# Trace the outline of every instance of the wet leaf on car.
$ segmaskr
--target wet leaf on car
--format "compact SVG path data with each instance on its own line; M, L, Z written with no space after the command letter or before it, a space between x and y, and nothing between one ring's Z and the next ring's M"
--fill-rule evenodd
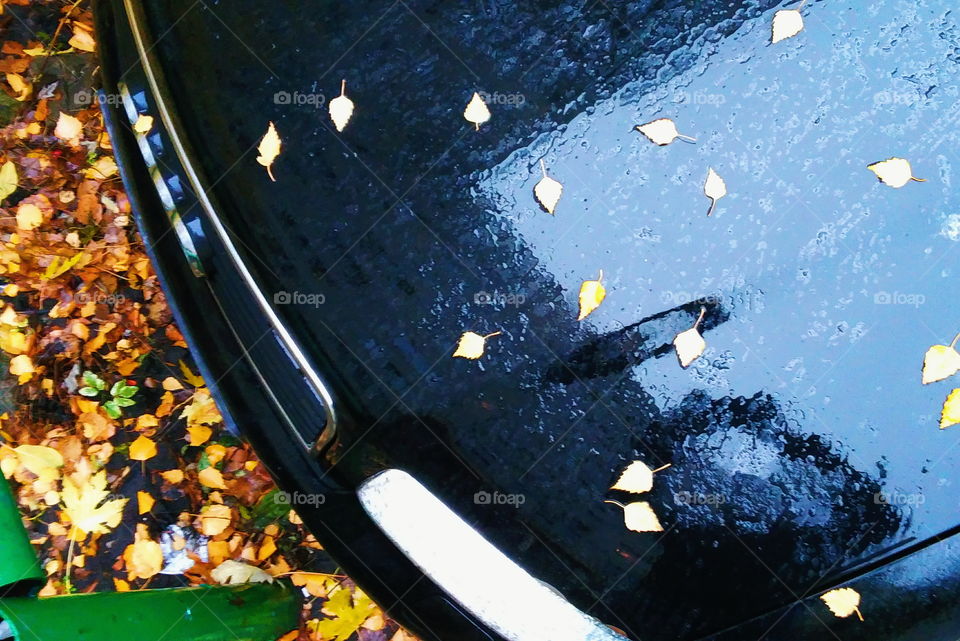
M480 358L484 352L486 340L502 333L498 331L484 336L468 331L461 336L453 356L474 360Z
M711 205L707 213L708 217L712 215L718 200L727 194L727 188L723 179L710 167L704 187L704 191L707 197L711 199Z
M783 10L777 11L773 18L772 27L772 43L777 43L781 41L798 35L804 28L804 21L799 9L794 10Z
M346 83L344 78L341 85L341 95L330 101L328 108L330 116L338 132L342 132L350 121L355 110L355 106L352 100L345 95Z
M960 387L952 391L946 399L941 412L940 429L944 429L953 425L960 423Z
M590 280L584 281L581 285L579 293L579 314L577 320L581 321L598 308L606 296L606 289L602 283L603 273L601 269L597 280Z
M536 198L540 204L548 213L553 214L562 194L563 186L560 182L548 176L545 167L544 161L541 159L540 163L543 175L542 179L535 185L534 192Z
M624 523L627 528L633 531L642 533L647 532L662 532L663 528L656 514L648 502L643 501L624 504L611 500L607 500L606 503L614 504L623 509L624 515Z
M634 461L628 465L614 485L609 489L616 490L620 490L632 493L642 493L649 492L653 487L654 474L669 468L671 464L662 465L654 470L641 461Z
M956 351L955 347L960 335L959 333L948 346L938 344L930 347L925 354L922 371L922 383L927 384L943 380L953 375L960 370L960 354Z
M861 597L859 593L852 588L839 588L827 592L820 597L834 615L843 618L847 617L855 613L860 620L863 621L863 617L859 609Z
M258 153L257 162L266 168L270 179L275 182L275 178L272 172L272 165L281 152L282 143L273 122L270 122L266 133L261 140L258 146Z
M699 331L698 327L705 315L706 309L701 307L700 313L692 328L678 334L674 339L673 343L680 363L683 368L687 367L703 353L706 347L706 343Z
M906 159L894 157L887 160L871 164L867 168L875 173L881 182L895 188L901 188L911 181L920 182L926 182L926 180L914 177L910 163Z
M153 117L145 114L140 114L133 126L133 128L136 133L145 134L149 132L152 128L154 123Z
M480 125L490 120L491 114L485 102L479 93L475 92L467 106L464 112L464 118L475 125L477 131L479 131Z
M696 142L696 139L679 133L674 121L668 118L661 118L643 125L635 126L635 129L640 132L657 145L664 146L671 144L675 139L679 138L691 142Z

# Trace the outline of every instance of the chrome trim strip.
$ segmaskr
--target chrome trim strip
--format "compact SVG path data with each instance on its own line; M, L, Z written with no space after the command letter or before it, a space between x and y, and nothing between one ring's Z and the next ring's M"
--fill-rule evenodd
M394 468L377 474L363 483L358 490L360 502L369 515L394 543L429 577L462 606L490 628L509 641L626 641L624 637L574 606L555 590L535 578L501 552L408 473Z
M161 92L162 74L151 47L147 45L147 33L141 7L133 0L124 0L124 7L141 63L155 100L159 114L188 180L208 219L225 248L232 262L270 324L312 388L323 401L326 417L326 425L313 447L314 454L331 440L336 431L337 417L332 395L320 376L312 367L302 349L271 306L243 261L211 202L196 168L191 164L186 141L180 138L175 115L161 98L167 93Z

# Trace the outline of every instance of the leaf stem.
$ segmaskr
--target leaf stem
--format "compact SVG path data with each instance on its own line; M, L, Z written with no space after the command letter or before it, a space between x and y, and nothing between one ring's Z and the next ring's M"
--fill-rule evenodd
M651 471L651 473L657 473L666 469L672 466L673 465L669 463L664 465L663 465Z
M699 325L703 319L705 315L706 309L705 307L701 307L699 315L696 321L693 326L693 329L697 329Z
M954 348L959 340L960 340L960 333L958 333L949 345L949 347Z
M485 341L486 340L495 336L502 334L502 331L499 331L499 330L495 332L482 337Z
M864 618L858 607L854 607L854 611L857 615L859 620L862 622L864 621Z
M692 143L696 143L697 139L692 137L677 133L677 137L685 141L691 142Z
M341 96L345 96L346 79L342 79L341 90Z
M615 500L610 499L606 499L603 503L608 503L616 505L622 509L626 509L626 505Z
M708 210L707 217L710 217L714 211L717 203L717 199L711 198L711 204L709 209Z
M915 177L911 176L911 180L917 182L924 182L928 181L926 179L922 179Z

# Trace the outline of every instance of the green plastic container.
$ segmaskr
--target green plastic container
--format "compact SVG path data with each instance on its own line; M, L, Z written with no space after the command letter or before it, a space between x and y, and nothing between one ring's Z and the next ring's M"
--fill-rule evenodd
M78 594L43 598L0 598L0 616L10 627L16 641L133 641L161 639L165 641L273 641L298 626L301 606L300 593L288 583L279 581L273 584L254 584L134 591L130 592Z
M36 553L23 526L18 506L6 479L0 473L0 596L26 594L44 583L44 574L39 564Z

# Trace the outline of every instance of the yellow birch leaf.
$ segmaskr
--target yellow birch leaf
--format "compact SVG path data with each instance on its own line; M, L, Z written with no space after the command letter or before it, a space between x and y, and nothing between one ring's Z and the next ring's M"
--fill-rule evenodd
M258 145L258 153L257 162L266 168L271 181L275 181L272 171L272 165L281 152L282 143L273 122L269 122L268 129Z
M602 283L603 273L601 269L597 280L590 280L582 282L579 294L579 314L577 320L581 321L600 306L606 295L606 290Z
M75 26L72 36L68 42L70 46L78 50L88 52L94 52L96 49L96 44L94 38L90 33L83 29Z
M10 373L18 377L18 382L21 384L25 383L32 379L35 369L31 358L25 354L21 354L10 360L9 369Z
M159 573L163 565L163 558L161 546L156 542L151 540L145 524L139 523L137 527L135 542L125 549L123 556L128 574L128 580L132 580L137 578L148 579Z
M232 519L232 515L231 508L225 505L210 505L203 507L200 513L200 520L201 532L207 536L216 536L222 533L230 526Z
M665 146L671 144L677 137L694 143L697 139L680 134L673 120L666 118L661 118L642 125L636 126L635 129L659 146Z
M307 572L291 572L290 577L293 584L299 587L303 587L312 596L322 598L327 597L327 582L329 577L327 575Z
M658 518L649 503L645 502L635 502L624 505L616 501L608 500L605 503L610 503L622 508L624 512L624 522L626 527L631 530L637 532L662 532L663 528Z
M960 387L952 391L948 396L942 408L940 423L940 429L944 429L953 425L960 423Z
M32 94L33 88L31 83L18 73L6 73L6 79L8 83L17 95L13 97L18 101L23 102Z
M851 588L839 588L827 592L820 597L834 615L838 617L844 618L856 613L857 617L862 621L864 620L859 608L861 597L857 591Z
M137 495L138 503L138 514L142 515L151 511L155 503L155 499L148 493L143 491L138 491Z
M534 192L536 198L540 204L548 213L553 214L562 194L563 188L563 184L548 176L545 167L544 161L541 159L540 163L543 175L540 181L535 185Z
M711 205L706 216L711 216L716 206L718 200L727 194L727 189L724 180L711 168L709 168L707 178L704 187L704 192L707 197L711 199Z
M260 546L257 552L257 560L262 562L266 560L277 551L277 547L275 543L274 537L268 535L264 537L264 541Z
M926 180L917 178L912 175L912 169L909 161L901 158L894 157L884 161L871 164L866 168L875 173L880 181L894 188L901 188L911 181L920 182L926 182Z
M354 103L345 94L346 82L344 78L341 85L341 95L330 101L328 108L330 116L338 132L342 132L345 128L351 119L355 109Z
M11 195L18 188L18 175L16 166L13 162L8 160L0 168L0 201Z
M189 437L189 444L192 446L199 446L209 440L212 435L212 429L203 425L199 425L197 426L189 427L187 430Z
M803 30L804 24L802 16L799 10L780 10L775 13L772 23L772 43L777 43L781 41L795 36Z
M41 225L43 221L43 216L42 212L37 205L30 203L19 205L17 209L16 218L18 229L26 231L35 229Z
M82 123L75 117L64 112L60 112L57 124L54 131L54 135L62 140L69 142L80 138L82 131Z
M55 449L44 446L25 444L17 447L13 450L16 454L21 466L39 477L50 477L55 478L59 475L58 470L64 463L63 456Z
M149 438L141 434L129 447L129 459L139 461L145 461L157 455L157 449L155 443Z
M227 489L221 472L214 467L208 467L198 473L198 479L203 486L215 489Z
M678 334L674 339L673 343L680 363L683 368L687 367L703 353L706 347L706 342L698 331L698 327L705 314L705 308L701 308L700 315L692 328Z
M929 348L925 354L922 371L922 383L927 384L945 379L960 371L960 354L956 351L955 347L960 335L959 333L949 345L935 345Z
M671 464L664 465L652 470L644 463L640 461L634 461L624 470L616 483L609 489L625 491L633 493L644 493L650 491L653 485L654 474L670 467Z
M161 477L167 482L173 484L177 484L183 481L184 477L183 470L175 469L162 472Z
M210 576L220 584L237 584L263 582L271 583L275 580L268 573L257 567L233 560L227 560L211 571Z
M480 94L475 92L472 98L468 104L464 112L465 119L475 125L478 132L480 125L488 121L491 116L489 109Z
M153 127L154 121L153 117L145 114L140 114L133 126L133 130L137 133L144 134L148 133Z
M499 331L484 336L468 331L461 336L453 356L474 360L479 358L483 355L485 346L485 341L490 338L499 335Z

